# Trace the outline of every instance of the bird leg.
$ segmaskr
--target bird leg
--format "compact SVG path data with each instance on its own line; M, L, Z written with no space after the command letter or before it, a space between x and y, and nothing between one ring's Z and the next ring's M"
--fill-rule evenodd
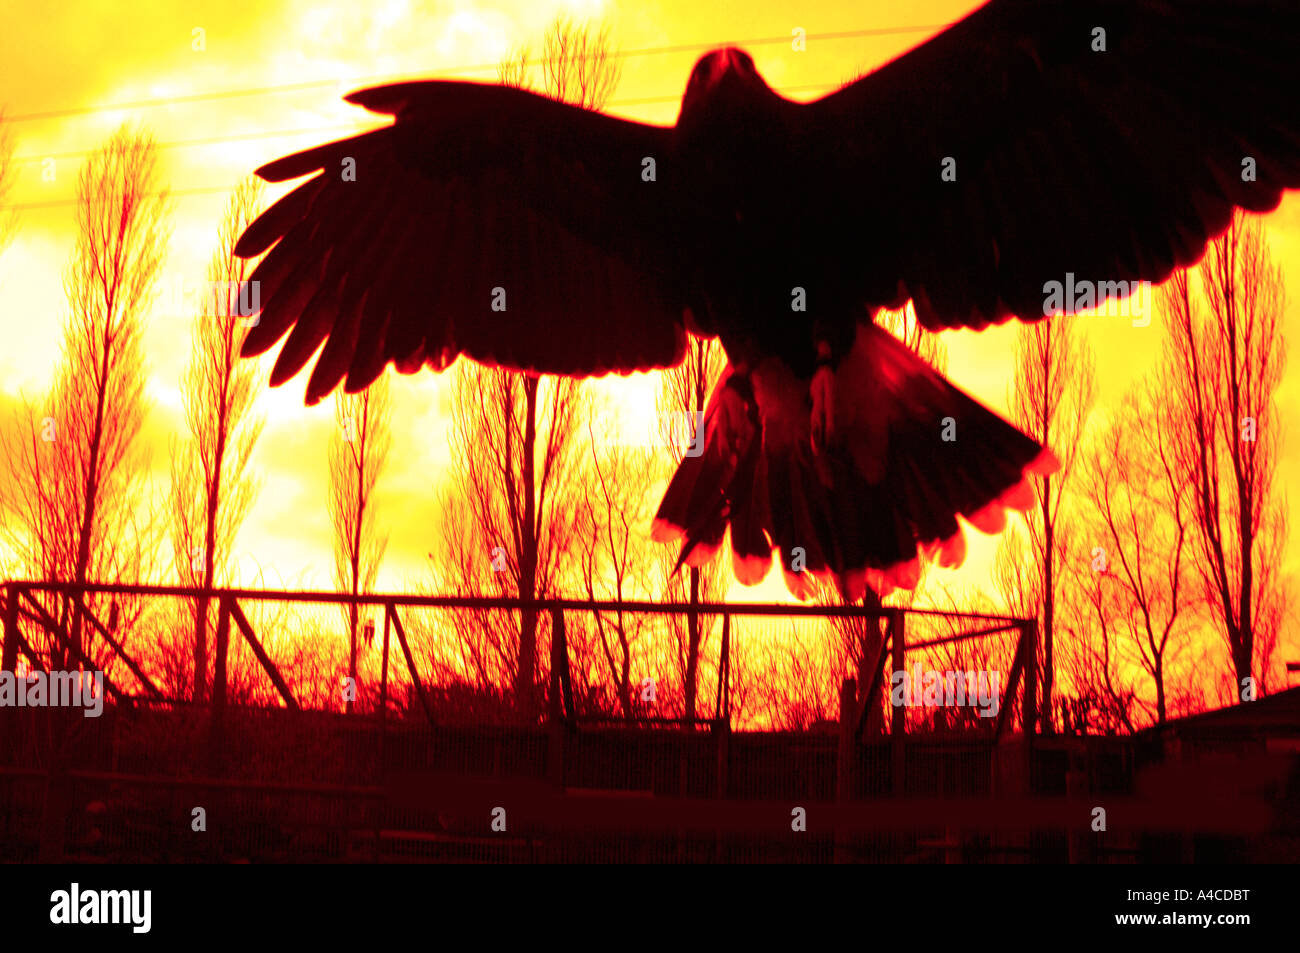
M821 456L834 432L834 371L832 363L830 343L819 339L816 343L817 353L817 367L810 385L810 392L812 407L810 428L812 449L815 456Z

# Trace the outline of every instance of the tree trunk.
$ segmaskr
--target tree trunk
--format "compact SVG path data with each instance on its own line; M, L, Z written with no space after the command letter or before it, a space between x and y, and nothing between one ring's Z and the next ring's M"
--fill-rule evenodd
M192 700L200 705L206 701L207 634L207 623L206 614L209 601L204 597L198 597L195 602L195 639L193 655L194 667L192 689Z
M349 606L349 674L351 691L346 701L346 714L352 714L354 710L357 680L357 646L356 642L358 618L358 609L357 604L354 600ZM353 596L357 596L357 590L354 583Z
M1165 686L1163 676L1163 656L1157 656L1154 668L1155 685L1157 696L1157 723L1163 725L1167 718Z
M1251 501L1249 493L1239 491L1238 498L1239 551L1241 564L1239 610L1233 645L1233 660L1237 683L1237 698L1241 700L1246 679L1252 679L1253 645L1253 620L1252 597L1254 560L1251 552L1254 539L1254 532L1250 524ZM1258 692L1252 692L1252 697L1258 697ZM1230 626L1229 633L1233 632L1235 628Z
M538 551L535 484L536 409L537 405L538 381L537 377L526 377L524 381L525 401L525 434L522 448L523 468L524 517L521 535L519 596L524 600L536 600L536 582ZM521 625L518 664L514 689L519 710L526 720L531 721L536 717L535 680L537 645L537 611L527 607L521 613Z
M696 718L698 665L699 648L701 639L701 626L698 608L700 601L700 570L692 567L689 571L690 581L690 608L687 613L688 639L685 679L685 716L689 719Z
M630 650L625 636L620 627L619 636L622 653L622 660L619 678L619 686L620 701L625 717L630 719L634 715L632 696L632 689L630 683Z
M349 607L349 696L345 701L346 713L350 715L354 710L357 687L356 644L358 613L356 598L359 592L361 575L361 552L365 512L367 504L366 471L366 459L371 438L370 395L368 391L362 403L363 417L356 471L357 480L355 524L351 543L350 566L352 600Z
M861 696L859 707L868 706L867 732L879 734L883 729L883 720L880 714L881 698L866 698L875 674L871 667L878 657L883 641L879 616L865 621L867 626L859 645L857 664L857 689ZM863 607L875 612L882 611L883 604L878 594L869 588L864 592ZM881 689L886 698L891 684L890 679L883 679Z
M1244 701L1245 688L1251 676L1253 648L1251 631L1247 625L1233 624L1228 627L1231 638L1232 658L1236 680L1236 694L1238 703ZM1256 692L1251 697L1259 697Z
M87 579L98 492L98 469L102 440L112 342L106 331L106 337L97 386L96 408L91 440L90 453L84 487L83 512L78 541L78 550L73 582L83 586ZM70 636L72 649L81 651L81 611L74 606ZM110 295L108 302L109 327L115 298ZM78 593L86 603L90 601L84 593Z
M204 543L204 567L200 584L205 590L212 587L215 574L216 523L221 489L220 475L224 457L225 437L224 414L218 420L219 431L211 483L207 488ZM201 596L197 601L195 627L193 697L195 702L202 703L206 698L207 646L207 598Z
M1042 676L1042 709L1043 715L1042 734L1053 734L1053 678L1054 672L1053 649L1054 619L1054 523L1050 509L1051 491L1051 477L1044 477L1044 624L1043 629L1044 651L1044 662Z

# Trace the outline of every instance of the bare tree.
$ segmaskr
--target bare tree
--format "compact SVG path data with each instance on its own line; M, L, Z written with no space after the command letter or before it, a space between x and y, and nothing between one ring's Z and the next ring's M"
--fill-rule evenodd
M1097 542L1079 573L1081 586L1087 589L1109 668L1112 635L1117 638L1116 648L1126 649L1116 661L1128 662L1131 656L1152 681L1154 700L1149 705L1140 694L1136 700L1153 710L1156 723L1165 722L1168 712L1167 690L1173 656L1187 645L1189 615L1195 599L1190 583L1192 535L1190 487L1180 478L1172 444L1174 435L1160 423L1155 385L1147 381L1127 397L1086 454L1080 482L1087 501L1081 513L1090 540ZM1117 695L1112 681L1104 686L1110 695Z
M1206 598L1218 606L1236 686L1234 697L1244 699L1257 662L1256 648L1274 644L1283 613L1283 593L1278 576L1286 515L1274 483L1280 423L1272 400L1285 364L1285 345L1279 324L1286 298L1281 269L1273 264L1260 219L1237 212L1225 234L1211 244L1198 270L1200 294L1196 294L1188 271L1178 271L1162 290L1162 302L1170 321L1172 338L1166 364L1170 393L1166 406L1181 478L1194 489L1193 507L1200 558L1196 561Z
M515 48L498 64L497 69L498 82L503 85L527 90L532 85L529 79L530 69L530 52L527 45L520 45Z
M144 317L162 266L169 232L167 195L159 190L157 147L150 136L122 127L88 159L78 178L77 244L64 281L71 311L64 329L63 351L47 398L29 406L15 446L5 447L15 472L5 506L15 518L10 527L33 575L70 582L137 580L149 575L154 521L137 503L150 495L142 490L144 470L139 436L145 413L143 354ZM91 651L88 641L82 639L83 614L76 600L64 600L56 612L60 628L67 632L73 653Z
M391 446L391 408L390 385L387 377L381 377L362 392L350 395L340 391L335 398L336 429L331 439L329 453L330 496L329 509L334 532L335 581L339 589L355 597L373 586L387 541L376 529L374 492ZM349 652L348 675L352 689L347 695L346 709L353 712L357 681L357 639L358 607L354 600L347 605L346 613L349 629Z
M623 446L606 432L598 434L590 420L588 425L590 469L577 487L578 506L573 525L582 579L589 600L619 602L651 598L656 555L643 543L653 514L653 502L644 491L653 480L656 463L650 449ZM656 619L618 608L611 612L593 612L592 619L600 658L611 676L617 701L625 717L633 717L632 673L633 655L645 635L652 634Z
M452 432L455 445L473 450L453 457L452 486L464 505L457 518L443 521L443 549L455 578L443 580L457 585L476 580L500 594L533 601L552 593L571 544L572 528L567 507L560 506L565 488L572 487L579 447L575 420L579 389L575 380L527 375L461 362L454 371L452 390ZM536 714L536 692L538 618L536 610L525 609L517 621L479 616L491 629L480 633L469 629L470 614L465 614L466 637L487 639L507 655L517 705L526 718Z
M1137 697L1133 667L1121 651L1119 635L1111 625L1112 613L1100 607L1108 597L1100 580L1093 580L1092 585L1080 587L1084 616L1096 620L1096 630L1080 640L1079 650L1061 657L1062 671L1069 676L1073 691L1061 696L1062 724L1068 733L1113 735L1123 732L1132 733L1138 730Z
M253 179L235 189L218 232L218 247L207 269L208 287L194 325L191 361L182 384L182 399L189 440L173 451L172 475L176 569L182 584L208 590L228 578L230 548L256 493L257 485L247 467L265 419L255 412L257 364L239 359L239 350L252 302L240 299L240 288L253 264L234 255L234 244L259 211L262 186ZM198 702L205 700L208 674L208 599L200 597L194 606L193 699Z
M458 444L475 450L456 459L452 483L467 505L455 508L459 518L444 523L444 581L463 586L468 579L490 580L497 593L534 601L552 590L571 530L555 504L575 461L575 407L581 393L577 382L461 364L453 380L453 434ZM543 68L546 93L593 110L605 104L618 78L607 31L578 26L561 17L547 30ZM521 611L518 625L476 613L461 613L464 637L485 639L493 648L472 653L482 662L503 652L508 656L516 704L526 719L537 713L536 682L539 620L535 609ZM527 49L519 49L499 66L501 82L527 86ZM489 628L475 633L469 626L475 616Z
M767 730L790 731L805 731L834 719L843 659L834 646L819 646L814 627L793 619L780 624L775 620L764 620L766 625L750 627L745 651L737 653L737 668L750 693L748 715L755 725Z
M717 340L691 335L683 363L663 372L661 388L657 400L661 433L690 437L683 444L673 443L674 465L679 464L684 454L700 440L705 406L726 365L725 353ZM728 568L724 559L716 559L700 567L687 567L684 576L671 572L677 556L665 547L660 558L668 560L666 597L673 601L687 601L691 607L684 619L676 614L667 618L678 644L684 699L684 714L688 719L696 717L700 653L705 634L705 621L697 609L700 604L723 600L729 580Z
M1037 492L1038 506L1025 516L1027 553L1036 572L1033 580L1024 573L1024 560L1015 549L1022 544L1016 533L1008 533L1001 543L999 583L1014 612L1040 617L1043 728L1052 731L1055 640L1061 566L1069 561L1074 546L1062 520L1063 507L1078 460L1085 428L1095 397L1095 375L1092 354L1073 317L1061 315L1021 327L1017 351L1017 365L1009 396L1014 421L1029 435L1054 451L1061 463L1060 471L1051 476L1032 476L1030 480Z
M541 78L540 88L555 99L590 109L599 109L609 100L621 76L621 63L615 52L608 25L581 24L561 14L552 23L544 35L541 62L533 63L528 45L517 47L498 67L498 79L502 84L525 88L532 86L530 66L540 67Z
M589 24L580 24L561 16L549 27L544 40L544 89L558 100L598 110L609 100L621 76L621 62L616 56L607 23L594 28Z

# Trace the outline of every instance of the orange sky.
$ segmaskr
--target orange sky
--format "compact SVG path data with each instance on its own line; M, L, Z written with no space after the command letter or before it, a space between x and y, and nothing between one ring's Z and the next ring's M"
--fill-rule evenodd
M58 349L65 308L61 278L74 243L76 172L84 156L126 119L145 124L163 145L163 178L178 193L164 286L201 280L230 187L265 161L378 120L339 99L348 90L388 79L439 76L492 80L495 62L523 42L536 42L557 12L609 20L616 45L624 51L788 37L795 26L812 33L805 52L793 52L788 42L747 44L765 78L794 98L812 98L862 71L879 65L926 38L934 29L822 40L815 33L935 26L956 20L979 4L966 0L918 0L908 3L659 0L655 2L480 2L280 0L177 3L173 0L65 0L51 5L2 1L0 104L14 120L19 175L10 201L22 207L18 233L0 261L0 402L43 390ZM326 499L326 442L333 424L331 403L302 407L306 373L262 399L268 422L251 464L264 483L235 548L239 581L329 588L333 567ZM394 376L394 448L377 499L382 527L392 535L378 588L395 589L424 572L439 517L431 490L448 462L447 389L441 379L426 372L413 377ZM166 492L169 441L183 433L178 384L190 353L189 315L170 313L163 293L150 319L148 393L154 404L147 428L158 491ZM697 49L628 56L610 111L633 118L670 124ZM1088 326L1098 364L1099 408L1104 411L1157 359L1162 334L1157 322L1140 329L1119 318L1095 318ZM1013 367L1013 327L947 334L948 374L954 381L1001 413ZM1289 278L1300 260L1300 201L1293 195L1266 221L1273 252ZM956 580L989 588L993 538L979 537ZM650 380L614 381L610 391L631 413L653 404ZM1293 432L1283 438L1280 484L1291 487L1300 475L1300 443ZM1300 356L1293 356L1277 398L1280 407L1300 406ZM1300 285L1292 283L1284 324L1289 341L1300 341ZM733 591L733 598L783 598L775 575L759 590ZM1300 570L1300 543L1290 534L1285 572ZM53 159L54 182L42 180L45 159ZM205 93L250 90L258 93L214 98ZM196 28L204 31L202 51L193 49Z

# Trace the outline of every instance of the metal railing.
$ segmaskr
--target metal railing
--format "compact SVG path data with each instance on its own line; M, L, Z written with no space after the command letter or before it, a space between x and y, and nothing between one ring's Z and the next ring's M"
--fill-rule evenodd
M731 717L731 620L736 617L759 617L884 620L887 628L871 673L872 681L860 698L872 698L882 687L888 661L895 672L904 669L904 653L1014 632L1018 635L1013 662L999 706L995 739L1004 734L1011 701L1023 679L1026 689L1022 725L1028 735L1034 733L1036 685L1036 625L1033 621L998 615L905 608L874 610L859 606L792 605L737 603L672 603L562 599L521 600L512 598L345 593L227 588L204 589L175 586L17 581L4 583L4 641L0 668L12 672L21 654L37 669L45 665L31 641L24 635L19 620L39 625L70 660L88 668L94 665L68 623L57 621L35 596L42 593L63 596L72 608L74 624L82 619L139 682L144 696L159 702L165 696L113 634L114 623L105 624L87 605L87 595L170 597L215 602L218 606L212 703L217 710L225 704L226 672L232 622L288 709L300 710L300 702L264 648L240 603L258 601L381 607L384 614L380 713L386 708L392 635L396 639L416 696L431 724L438 723L417 668L400 610L408 608L471 609L547 613L552 623L551 678L559 708L551 713L569 723L625 721L714 725ZM571 612L592 613L613 612L721 618L722 628L715 719L582 717L575 710L564 614ZM967 621L978 627L939 638L906 643L907 618L928 616ZM136 698L109 680L105 688L118 703L129 704ZM896 705L891 716L891 733L903 733L906 712ZM859 738L866 723L869 705L860 705L857 731Z

